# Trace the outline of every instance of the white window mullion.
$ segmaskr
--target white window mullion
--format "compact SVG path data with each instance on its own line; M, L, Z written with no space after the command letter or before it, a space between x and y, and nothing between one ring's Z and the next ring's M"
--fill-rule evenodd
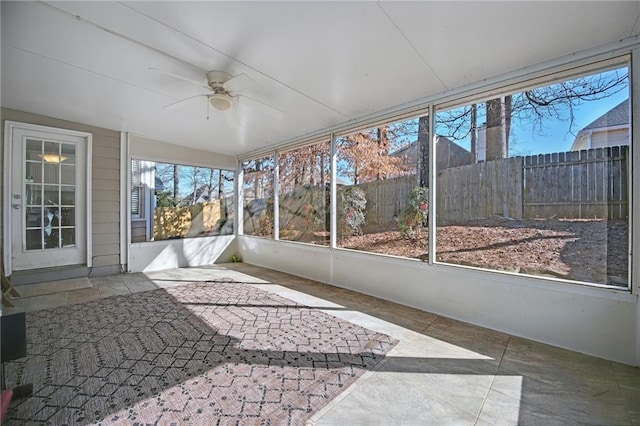
M640 136L637 130L640 126L640 47L632 50L630 72L630 101L631 112L630 116L631 130L631 135L629 159L629 180L630 184L628 189L629 207L629 248L628 252L629 272L629 280L631 292L636 295L640 294L640 269L637 264L638 260L634 261L633 253L640 247L640 235L635 229L636 225L640 220L638 216L640 213L640 195L637 194L640 188L640 149L633 149L639 142ZM638 343L640 355L640 340Z
M279 155L279 151L273 151L274 171L273 175L274 183L274 201L273 205L274 211L273 210L274 225L273 223L274 229L273 237L275 240L279 240L279 186L279 160L278 162Z
M428 196L429 200L428 212L429 216L428 221L428 262L431 266L435 261L436 247L436 193L437 183L436 141L437 136L435 130L436 126L435 107L430 104L429 111L429 192Z
M330 195L330 247L334 250L337 246L337 155L336 138L333 132L330 137L331 141L331 162Z
M234 232L236 236L244 234L244 220L243 222L244 214L244 175L243 162L238 159L236 166L236 177L234 180L234 188L236 195L235 203L236 202L234 226L235 227Z

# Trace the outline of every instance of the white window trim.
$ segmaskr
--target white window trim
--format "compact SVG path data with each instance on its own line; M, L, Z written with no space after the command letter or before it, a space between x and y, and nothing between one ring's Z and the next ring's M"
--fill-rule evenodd
M640 149L634 149L640 142L640 94L640 60L640 47L636 47L632 52L630 63L630 82L631 86L630 95L631 108L630 115L631 132L630 141L630 164L629 171L631 179L628 188L628 196L630 200L629 207L629 255L628 259L630 275L630 285L631 293L637 296L640 295L640 270L637 259L634 263L634 252L640 251L640 226L635 226L639 222L640 214ZM637 353L640 354L640 337L636 343L639 347ZM640 308L637 315L640 317ZM637 332L640 333L640 326Z
M121 132L120 135L120 263L121 271L129 271L128 266L130 264L129 257L129 236L131 231L129 217L130 207L128 197L130 197L129 181L129 134L126 132Z

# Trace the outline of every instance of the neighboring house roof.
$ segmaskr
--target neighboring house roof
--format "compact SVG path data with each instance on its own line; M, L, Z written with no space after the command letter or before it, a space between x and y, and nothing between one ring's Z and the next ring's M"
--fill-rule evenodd
M438 136L436 148L436 152L438 169L442 169L451 167L455 167L471 163L471 153L467 150L444 136ZM418 142L414 141L408 145L394 152L389 154L390 156L401 157L405 157L405 164L409 164L413 165L417 162L418 154Z
M195 195L195 204L203 203L214 200L218 198L218 192L217 185L213 185L211 192L208 184L204 184L197 188ZM181 198L180 201L181 205L189 205L193 204L194 197L194 193L193 192ZM223 192L221 199L222 198L228 198L233 196L233 192Z
M197 188L195 195L195 203L202 203L206 202L210 200L210 189L209 185L205 184ZM186 204L192 204L194 201L194 193L193 192L183 197L182 197L181 201Z
M629 125L629 99L626 99L618 105L607 112L583 128L579 133L584 131L589 130L626 125Z
M155 178L155 190L158 191L164 191L164 185L161 179L157 176Z
M353 184L352 183L338 176L336 178L336 184L341 186L345 186ZM329 181L330 183L330 179L329 177Z
M412 143L389 154L390 156L399 157L405 157L410 158L411 156L415 151L417 146L417 142L412 142Z
M570 150L586 149L587 145L588 134L595 132L603 132L617 128L629 127L629 99L627 98L619 104L594 120L578 132Z

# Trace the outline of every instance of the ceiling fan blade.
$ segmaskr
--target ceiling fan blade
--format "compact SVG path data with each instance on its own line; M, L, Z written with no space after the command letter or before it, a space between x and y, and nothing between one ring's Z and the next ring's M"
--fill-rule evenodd
M202 95L197 95L186 98L164 106L165 109L170 110L174 110L181 107L189 101L200 97L208 97L208 95L204 94L200 94Z
M277 119L282 119L284 116L284 112L274 107L261 102L249 97L243 96L237 96L236 98L238 102L260 111L265 114Z
M255 84L255 81L246 74L242 73L237 75L226 81L223 85L224 89L230 92L235 92L240 91L251 86Z
M230 127L232 128L236 128L240 126L240 123L239 118L237 112L234 107L232 107L225 111L225 116Z
M212 89L207 85L201 81L194 80L184 76L167 71L162 69L150 67L149 70L155 71L175 78L194 84L207 89L210 90Z

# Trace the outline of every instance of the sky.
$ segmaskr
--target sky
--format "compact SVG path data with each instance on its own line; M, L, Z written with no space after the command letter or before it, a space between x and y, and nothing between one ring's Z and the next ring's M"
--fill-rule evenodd
M213 170L213 180L214 190L217 191L218 177L218 169L212 169L200 167L180 165L179 188L179 197L184 197L193 193L193 179L194 173L197 177L198 187L204 184L208 184L211 170ZM173 188L173 164L169 163L156 163L156 171L157 175L163 182L165 186L164 191L172 192ZM225 179L223 185L223 189L225 193L233 191L233 182ZM223 176L227 178L233 178L235 173L225 170ZM193 172L197 169L197 173Z
M569 118L569 110L565 108L559 108L565 117L564 119L545 117L542 122L543 130L530 124L522 124L516 118L512 122L511 133L509 143L509 156L543 154L569 151L574 141L576 134L583 128L625 100L629 98L629 90L628 86L611 95L602 99L591 101L585 101L580 105L574 106L574 121L572 127ZM617 73L624 76L629 69L624 67L617 70L601 72L604 77ZM470 140L467 136L466 140L458 140L455 142L469 150ZM485 122L479 111L478 124L480 125Z
M532 129L522 129L514 128L512 134L512 139L513 151L510 155L521 155L542 154L569 151L578 131L583 128L608 111L616 106L623 101L629 98L629 94L627 90L617 93L608 98L580 106L575 109L575 120L573 128L573 133L569 133L569 122L549 119L546 123L543 136L536 131L532 137ZM530 145L532 138L535 138L535 146Z

